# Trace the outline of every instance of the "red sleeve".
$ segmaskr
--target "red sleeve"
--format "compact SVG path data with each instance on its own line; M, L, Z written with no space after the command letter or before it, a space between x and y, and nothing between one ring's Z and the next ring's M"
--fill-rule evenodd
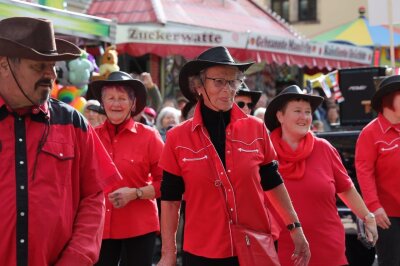
M340 193L349 190L353 185L353 183L347 172L347 171L342 162L340 156L338 152L331 144L327 142L330 151L329 153L332 164L333 173L335 181L335 187L336 193Z
M369 131L370 126L361 132L356 144L355 161L355 165L356 169L357 177L365 203L370 211L374 211L382 207L379 201L375 179L375 165L377 158L377 151L375 146L375 142L372 135Z
M277 160L277 155L270 138L268 134L267 129L264 123L263 124L263 133L265 141L264 152L264 163L261 165L265 165L272 162L273 160Z
M157 198L161 196L160 188L161 186L162 174L162 170L158 165L160 159L164 144L162 139L159 133L155 129L154 134L154 140L150 141L149 145L150 163L150 173L152 177L152 184L154 188L155 192L155 197Z
M181 128L174 128L168 131L167 132L167 136L165 145L160 158L159 166L164 170L174 175L178 176L182 176L181 169L178 162L175 151L175 136L179 135L180 134L184 134L181 129L178 133L176 129L180 129Z

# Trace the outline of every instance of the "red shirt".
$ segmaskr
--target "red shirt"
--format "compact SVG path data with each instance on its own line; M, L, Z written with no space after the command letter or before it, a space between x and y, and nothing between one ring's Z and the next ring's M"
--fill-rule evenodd
M0 236L0 265L17 265L17 257L20 265L92 265L97 259L100 247L104 218L104 197L101 184L112 184L118 176L117 171L94 131L77 111L68 105L51 99L48 108L48 115L37 108L23 116L12 115L0 97L0 188L2 199L0 203ZM41 152L36 154L41 138L44 142Z
M156 197L160 197L160 188L162 176L162 169L158 167L159 160L163 146L163 142L157 130L130 119L116 135L112 139L108 133L107 126L113 127L107 120L102 126L95 128L98 134L105 147L124 179L124 186L135 188L142 187L152 184L154 186ZM124 208L117 209L113 207L109 200L106 200L106 216L104 230L103 239L115 239L128 238L146 234L150 232L159 231L159 222L157 205L155 199L138 199L128 203Z
M336 193L340 193L346 191L354 185L341 161L339 154L331 144L323 139L315 138L314 147L310 155L306 160L306 165L303 179L287 179L283 176L284 182L302 226L305 236L309 242L311 253L310 265L320 266L321 265L327 266L331 265L334 266L347 264L345 253L345 232L337 211L336 202ZM287 265L293 265L291 258L294 250L294 246L290 234L285 225L281 222L282 231L278 241L278 253L282 266Z
M400 131L399 127L392 124L380 113L379 116L368 124L361 132L356 145L356 155L355 160L356 164L357 176L363 196L369 210L373 212L379 208L383 207L389 217L400 217L400 148Z
M259 119L245 115L235 104L232 109L230 122L226 128L225 169L210 139L201 117L200 106L198 105L195 110L194 117L168 131L166 142L160 162L160 166L166 171L178 176L182 176L185 187L184 197L186 201L184 240L184 250L196 255L211 258L224 258L236 255L232 242L231 221L226 212L229 211L234 221L259 231L270 232L270 224L265 203L264 193L260 183L259 166L272 162L276 155L267 133L266 127ZM224 194L228 202L228 208Z

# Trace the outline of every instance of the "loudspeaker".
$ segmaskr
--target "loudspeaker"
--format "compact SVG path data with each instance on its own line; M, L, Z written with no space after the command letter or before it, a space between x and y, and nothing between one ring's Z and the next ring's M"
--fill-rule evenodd
M352 126L361 125L365 125L371 121L376 116L369 104L376 90L374 81L374 77L384 76L385 74L386 68L382 67L369 67L365 68L342 69L338 71L339 88L345 100L340 105L340 124Z

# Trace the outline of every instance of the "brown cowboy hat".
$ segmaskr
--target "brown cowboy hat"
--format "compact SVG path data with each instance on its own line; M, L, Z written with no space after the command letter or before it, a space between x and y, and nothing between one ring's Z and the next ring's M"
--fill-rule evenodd
M237 63L234 61L227 48L219 46L220 47L214 47L207 50L200 54L195 60L187 62L182 68L179 74L179 85L183 95L190 101L197 101L195 94L190 88L189 83L189 77L199 74L200 71L209 67L218 65L229 66L235 66L239 68L239 70L243 72L249 68L254 62L246 63Z
M277 118L276 114L283 106L287 102L292 99L303 99L310 102L312 112L314 112L319 105L323 102L323 97L307 94L296 85L292 85L286 88L271 101L267 107L264 118L265 123L268 129L272 132L276 128L280 127L280 123Z
M81 51L76 45L64 40L55 38L52 22L46 19L26 17L12 17L0 21L0 56L30 59L40 61L59 61L70 60L80 57Z
M131 115L134 116L142 111L146 105L147 95L147 91L144 85L141 81L137 79L133 79L129 74L121 71L115 71L110 74L106 80L97 80L89 83L88 89L88 93L87 97L95 99L102 103L101 95L101 91L104 86L117 85L125 86L130 89L132 89L135 93L136 103L136 107L134 111L133 111Z
M383 97L393 92L400 90L400 75L393 75L395 76L390 76L383 79L379 84L379 88L375 93L373 97L371 102L372 106L375 111L380 112L382 111L382 101Z
M238 96L246 96L250 97L252 102L254 105L255 106L259 100L262 94L262 92L260 91L251 91L248 87L243 81L239 89L236 94Z

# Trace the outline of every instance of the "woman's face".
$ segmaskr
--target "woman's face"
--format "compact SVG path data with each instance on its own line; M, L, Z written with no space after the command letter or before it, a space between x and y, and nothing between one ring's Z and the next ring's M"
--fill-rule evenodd
M293 101L289 101L286 106L283 110L277 112L277 116L278 120L281 124L282 130L282 134L291 138L299 139L305 136L310 129L312 121L312 110L309 102L301 100L299 101L295 100Z
M209 108L215 111L229 111L232 107L235 94L238 89L241 82L238 78L239 71L236 67L224 66L214 66L209 68L205 71L205 75L203 85L197 88L197 92L201 94L205 105Z
M162 128L167 129L168 127L172 127L178 124L178 122L174 114L170 113L168 113L162 118L161 122Z
M119 124L123 122L130 117L131 110L133 110L134 105L135 101L131 100L127 92L123 88L114 86L107 86L102 89L102 100L107 117L109 121L113 124Z

